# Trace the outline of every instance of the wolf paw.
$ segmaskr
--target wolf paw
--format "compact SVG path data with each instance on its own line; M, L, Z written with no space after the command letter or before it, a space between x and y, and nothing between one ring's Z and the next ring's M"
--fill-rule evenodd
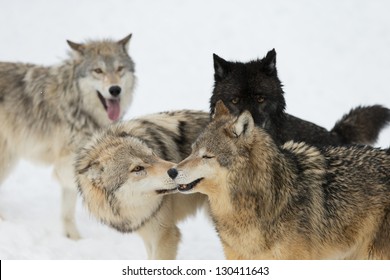
M70 239L74 240L78 240L82 238L81 237L78 231L75 227L69 227L65 229L65 236Z

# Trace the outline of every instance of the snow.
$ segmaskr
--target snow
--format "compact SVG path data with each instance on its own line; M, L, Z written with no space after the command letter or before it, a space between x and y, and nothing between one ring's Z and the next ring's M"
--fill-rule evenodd
M330 129L339 118L353 107L359 105L382 104L390 108L388 81L390 77L390 18L388 14L390 3L385 0L367 1L363 0L293 1L241 1L205 0L190 1L168 0L163 1L121 0L101 1L83 0L43 1L3 0L0 5L0 60L27 62L49 65L58 63L65 58L68 50L66 39L81 43L84 39L112 38L120 39L131 33L130 53L136 63L138 81L134 102L125 118L173 109L207 109L213 83L212 53L229 60L246 61L263 56L272 48L276 48L278 71L286 92L287 112ZM122 234L99 223L90 216L79 200L76 217L83 239L74 242L62 236L60 217L60 187L51 175L52 168L22 161L0 188L0 212L3 219L0 223L0 259L146 259L146 253L141 239L135 234ZM221 246L211 223L203 213L180 224L183 236L177 259L223 259ZM388 147L390 143L390 131L388 127L381 135L377 146Z

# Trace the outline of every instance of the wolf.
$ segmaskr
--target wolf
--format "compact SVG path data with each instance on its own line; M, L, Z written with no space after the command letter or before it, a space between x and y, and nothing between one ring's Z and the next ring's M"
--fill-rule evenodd
M194 143L191 155L166 172L179 185L178 190L184 193L202 193L208 196L213 220L228 259L390 259L390 150L355 145L347 146L328 146L319 148L300 142L289 141L280 147L265 130L256 126L250 112L246 111L237 117L230 114L228 110L220 100L216 106L216 112L213 120Z
M54 166L54 174L62 186L62 213L65 235L72 239L78 239L80 236L75 224L74 217L77 189L74 182L73 165L75 151L97 130L121 119L132 102L134 86L136 80L134 63L128 53L128 47L131 34L118 41L110 40L91 40L84 43L78 43L67 41L71 49L69 58L59 65L51 66L43 66L22 63L0 62L0 141L0 182L4 180L17 162L21 158Z
M90 141L81 149L77 156L75 164L75 173L79 192L88 211L103 223L123 233L137 232L143 238L149 259L175 259L180 238L180 232L177 226L178 221L196 213L197 209L204 206L207 202L207 197L200 194L188 196L177 193L177 186L165 171L174 166L172 162L178 162L188 156L191 150L191 145L210 120L208 112L188 110L181 110L154 114L114 124L94 134Z
M278 77L276 65L276 52L273 48L263 59L254 60L247 63L226 61L214 53L214 78L215 82L213 91L210 101L210 110L213 114L217 100L222 100L232 113L237 116L247 110L251 113L257 125L267 130L278 143L282 144L290 140L297 141L302 141L316 146L327 145L363 144L371 145L375 143L381 130L390 123L390 110L380 105L368 106L358 106L342 117L330 131L313 123L309 122L288 114L285 111L286 104L281 82Z

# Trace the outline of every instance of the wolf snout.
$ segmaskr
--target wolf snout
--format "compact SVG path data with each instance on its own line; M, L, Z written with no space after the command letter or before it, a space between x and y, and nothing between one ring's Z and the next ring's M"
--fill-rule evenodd
M117 97L121 92L121 87L117 86L112 86L109 88L109 92L113 97Z
M173 168L170 168L167 172L169 176L171 179L175 179L177 177L178 173L177 169Z

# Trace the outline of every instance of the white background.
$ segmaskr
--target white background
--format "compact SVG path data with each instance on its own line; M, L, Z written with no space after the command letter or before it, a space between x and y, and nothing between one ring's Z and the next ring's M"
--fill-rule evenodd
M128 261L62 261L5 261L1 273L2 279L9 280L31 279L35 280L64 280L75 279L118 280L135 279L146 280L165 279L169 280L192 279L212 280L219 279L245 280L264 279L285 279L312 280L345 279L364 280L368 279L387 280L390 272L389 261L264 261L231 261L211 260L206 262L198 260L186 261ZM239 274L242 267L245 275L224 274L224 271L234 272L235 267ZM134 275L123 275L123 269L127 272L128 266ZM156 276L159 268L161 277L150 275L155 268ZM184 274L189 270L190 275L175 275L179 270ZM266 271L265 267L268 267L268 275L257 273ZM167 274L172 274L168 276L163 274L163 267ZM251 275L246 275L248 266ZM229 266L233 269L223 270ZM206 275L201 274L206 271Z
M127 1L123 0L99 1L66 0L58 1L0 0L0 60L26 62L48 65L59 63L67 57L68 48L65 39L81 42L85 39L115 38L120 39L131 33L130 53L135 62L138 79L134 102L126 118L173 109L207 109L213 85L212 53L229 60L246 61L262 57L272 48L276 48L278 72L286 93L287 112L330 129L339 118L354 106L380 104L390 107L389 90L390 68L390 2L385 0L269 1L208 1L204 0L188 1L171 0L159 1ZM0 213L4 220L0 224L0 259L146 259L146 254L141 239L134 234L121 234L99 223L90 216L78 201L77 222L83 238L76 242L62 237L60 217L60 187L51 176L51 169L22 161L0 188ZM178 259L223 259L223 253L212 225L201 212L196 218L191 218L181 224L183 239L178 255ZM388 147L390 143L390 128L381 134L378 146Z

